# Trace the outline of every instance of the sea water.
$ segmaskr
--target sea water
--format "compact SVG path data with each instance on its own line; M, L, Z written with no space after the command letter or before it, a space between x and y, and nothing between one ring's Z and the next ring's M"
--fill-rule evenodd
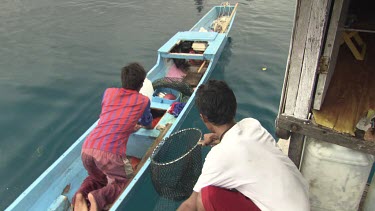
M129 62L138 61L148 70L155 64L157 57L157 49L178 31L190 29L213 6L222 2L215 0L64 0L1 0L0 7L0 151L0 210L4 209L56 160L99 117L102 94L106 87L120 86L120 68ZM230 33L231 39L223 53L211 77L227 81L237 96L238 105L237 120L247 117L255 117L274 135L274 122L278 109L287 58L295 8L295 0L240 0L235 22ZM183 127L197 127L206 130L194 108ZM153 190L146 189L142 192L145 200L155 197ZM156 198L152 206L157 207L160 200Z

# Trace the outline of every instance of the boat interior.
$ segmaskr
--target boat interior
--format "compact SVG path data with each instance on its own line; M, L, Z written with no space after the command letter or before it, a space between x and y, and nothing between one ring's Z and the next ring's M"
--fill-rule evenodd
M219 26L215 26L220 32L212 31L212 25L213 21L224 15L230 14L234 7L214 7L188 31L177 33L158 50L158 57L157 62L153 68L148 72L147 77L153 84L154 92L150 97L151 101L151 110L153 117L153 129L147 129L141 128L130 136L127 145L127 156L134 158L133 167L135 168L146 152L159 135L161 129L167 124L172 124L171 128L167 131L166 136L171 133L176 131L181 125L194 103L192 103L195 88L208 79L226 43L228 33L233 23L233 19L226 19L228 28L222 34ZM9 209L24 209L21 207L26 207L30 210L45 210L46 206L50 210L69 210L70 201L76 191L87 174L82 165L80 154L82 145L87 135L96 127L98 120L56 161L31 185L13 203ZM179 115L171 111L173 103L186 103ZM137 180L137 176L132 182Z
M342 133L350 134L359 138L363 138L365 131L361 130L359 126L360 122L374 114L375 106L375 17L373 14L374 2L369 0L361 0L359 1L351 1L349 8L345 27L342 29L341 40L334 73L328 88L324 101L320 110L313 110L313 116L316 123Z
M133 166L135 168L160 132L160 129L163 129L167 123L172 123L176 121L178 115L173 109L172 104L178 105L180 103L185 103L189 100L190 96L200 81L207 69L210 62L205 60L197 60L175 59L168 58L162 61L163 67L160 67L160 72L164 72L163 76L168 76L155 79L150 79L154 85L154 92L151 99L151 112L153 116L152 129L147 129L141 128L130 136L127 145L127 155L130 159ZM168 77L169 72L173 72L173 77Z

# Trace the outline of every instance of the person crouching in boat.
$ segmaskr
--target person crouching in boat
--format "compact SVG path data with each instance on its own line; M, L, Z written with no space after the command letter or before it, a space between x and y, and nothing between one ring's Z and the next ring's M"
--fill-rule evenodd
M83 164L88 173L88 177L83 182L73 198L72 203L73 210L102 210L107 206L113 203L123 190L127 182L132 175L133 171L132 167L126 156L126 147L129 136L141 127L150 128L152 121L152 117L150 109L150 102L149 98L139 93L146 76L146 72L140 64L136 63L132 63L122 68L121 74L122 88L109 88L105 90L102 102L102 108L99 121L97 125L89 135L83 144L81 156Z
M224 81L210 80L207 84L201 85L196 92L196 105L202 119L206 126L212 133L204 135L203 145L215 145L207 155L201 174L193 189L192 195L179 207L178 211L189 210L204 210L208 211L219 210L253 211L257 210L270 211L304 211L309 210L308 184L292 161L279 149L273 137L261 126L260 122L252 118L246 118L236 123L235 118L237 104L234 93Z

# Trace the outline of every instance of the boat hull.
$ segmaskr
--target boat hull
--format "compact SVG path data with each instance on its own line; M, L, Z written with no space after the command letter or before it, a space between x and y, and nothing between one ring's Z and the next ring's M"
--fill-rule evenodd
M78 189L87 174L82 164L80 156L82 145L87 135L94 129L98 122L97 120L78 140L35 181L5 210L65 210L69 207L71 198ZM209 35L199 36L199 30L210 27L210 23L219 15L224 12L230 13L234 7L214 7L202 18L189 31L180 33L178 36L189 36L182 39L187 39L197 41L204 38L210 45L202 55L181 55L173 54L167 47L169 41L171 45L175 44L170 40L181 38L176 35L159 49L157 61L155 65L148 73L147 78L153 81L165 77L167 71L170 66L170 61L174 58L191 59L190 57L197 60L207 61L208 65L197 86L207 81L213 71L226 44L228 39L228 33L233 23L234 17L232 19L226 32L222 33L213 32ZM128 146L128 150L132 150L133 156L140 157L159 134L159 130L155 129L149 130L141 129L129 138ZM157 125L164 125L168 123L173 124L164 136L166 137L180 129L183 122L194 104L195 92L193 92L182 111L178 117L174 117L166 112ZM139 182L148 176L149 160L147 160L111 208L111 210L117 210L126 203L128 197L138 186ZM152 101L150 106L154 109L167 109L171 106ZM142 142L144 146L136 145L137 141Z

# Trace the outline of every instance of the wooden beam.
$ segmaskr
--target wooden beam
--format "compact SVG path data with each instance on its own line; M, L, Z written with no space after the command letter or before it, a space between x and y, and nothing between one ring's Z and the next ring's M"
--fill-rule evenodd
M295 117L303 119L307 118L310 111L315 83L321 52L323 45L324 38L326 26L329 18L330 2L332 0L314 0L312 4L307 36L305 47L305 51L303 60L303 64L301 73L300 82L298 87L296 103L294 114Z
M306 136L314 138L318 140L327 142L345 147L362 152L369 154L375 155L375 142L368 141L364 141L363 139L351 136L346 134L342 134L325 127L314 124L311 120L305 120L296 118L292 116L284 115L279 115L276 126L282 129L288 130L293 133L297 133Z
M351 28L345 27L345 31L354 31L368 33L375 33L375 30L373 29L363 29Z
M182 53L161 53L162 57L166 58L170 58L185 59L189 59L202 60L206 59L204 57L204 54L198 54Z
M201 65L197 72L198 73L200 73L201 69L202 70L206 63L206 59Z
M345 42L351 51L354 56L357 60L364 60L365 55L366 51L366 45L363 41L361 37L359 36L358 32L354 31L352 32L343 32L343 34L342 35ZM352 39L353 37L356 42L356 43L355 45L352 40ZM357 44L361 49L362 50L357 49L356 45Z
M290 48L291 48L288 59L289 63L287 65L285 77L284 88L285 90L283 98L285 99L285 105L280 105L285 109L280 113L285 113L291 116L294 112L298 89L300 78L301 73L302 63L304 56L305 47L308 28L308 24L310 16L312 1L310 0L297 0L296 12L295 16L294 25Z
M146 152L139 164L138 164L136 169L133 174L136 175L143 166L145 163L151 156L154 150L159 144L163 139L166 133L168 132L172 125L173 124L170 123L166 124L164 130L163 128L159 135L155 140L153 143ZM127 182L129 183L132 181L130 180Z
M288 156L299 169L300 165L300 164L302 156L302 152L304 143L304 135L296 133L291 133L290 140L289 148L288 152Z

